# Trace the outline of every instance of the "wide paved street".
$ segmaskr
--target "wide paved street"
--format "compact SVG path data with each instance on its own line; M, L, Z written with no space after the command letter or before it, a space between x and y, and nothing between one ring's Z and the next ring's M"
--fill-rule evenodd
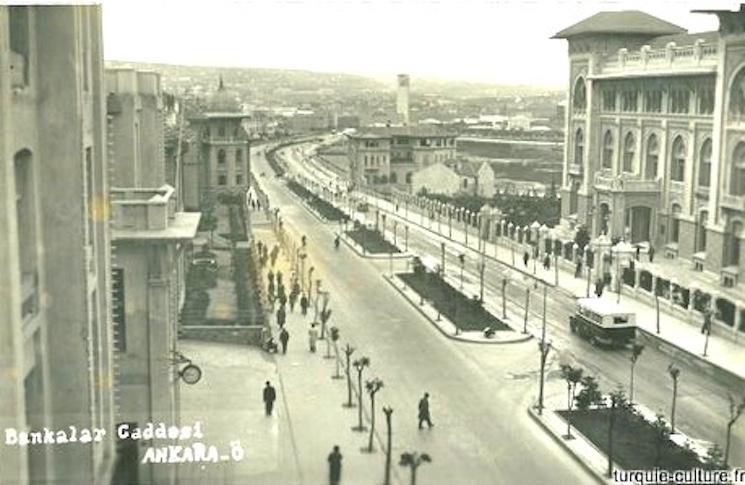
M501 346L466 345L452 341L435 331L429 323L385 282L378 265L361 259L349 250L333 251L333 226L323 225L298 203L272 174L263 157L254 157L254 171L267 173L258 180L275 207L279 207L283 218L307 236L309 251L325 288L331 292L332 323L341 328L342 342L349 341L359 349L357 355L368 355L373 362L367 377L377 376L385 380L385 388L379 393L379 403L394 407L395 425L394 453L407 450L427 451L435 461L420 473L427 483L512 483L510 477L523 476L522 483L593 483L593 478L532 421L526 411L536 392L536 379L513 379L534 366L535 343ZM430 393L433 420L437 426L430 431L418 431L416 427L417 401L425 391ZM314 376L324 380L328 376Z
M723 446L729 404L727 398L730 393L736 397L745 392L741 383L734 383L730 380L710 377L688 359L674 358L657 349L652 342L647 342L646 348L635 366L635 400L655 411L669 415L672 392L672 381L667 371L668 364L673 363L681 369L676 416L676 426L693 437L718 443ZM557 359L561 362L580 366L588 373L597 377L603 390L607 392L619 386L628 389L630 370L629 352L598 349L586 341L570 333L568 326L568 317L575 310L574 302L562 293L549 291L547 307L547 335L559 352ZM440 241L446 240L410 222L408 243L410 251L440 261ZM466 345L468 356L481 370L497 375L504 367L501 347L484 349ZM485 272L485 299L497 306L501 305L501 282L505 267L488 261ZM745 427L735 426L732 433L731 464L745 465ZM446 241L446 270L453 276L459 276L458 254L464 251L462 246ZM466 286L478 287L477 254L475 250L468 250L465 269ZM508 300L514 308L522 308L525 300L525 283L513 282L508 287ZM531 299L531 326L538 327L543 303L539 290L534 290ZM299 156L304 150L286 153L290 166L306 176L314 175ZM528 346L526 367L537 371L538 354L532 341ZM397 218L399 222L398 238L402 239L404 218ZM387 271L387 261L379 265L381 271ZM390 231L391 220L389 216L388 226ZM517 254L518 264L523 264ZM512 382L510 389L518 384ZM534 394L535 389L527 389Z

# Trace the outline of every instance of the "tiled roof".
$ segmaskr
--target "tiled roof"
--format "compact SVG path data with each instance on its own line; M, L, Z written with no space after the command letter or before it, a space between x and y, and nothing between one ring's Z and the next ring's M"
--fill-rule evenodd
M401 126L379 127L368 127L359 129L358 131L349 135L351 138L389 138L394 136L407 137L448 137L457 136L452 132L437 126L430 125L420 126Z
M600 12L569 27L555 34L552 38L567 39L576 36L594 34L621 34L659 36L685 33L686 30L678 26L638 10L629 10L627 11L614 11Z

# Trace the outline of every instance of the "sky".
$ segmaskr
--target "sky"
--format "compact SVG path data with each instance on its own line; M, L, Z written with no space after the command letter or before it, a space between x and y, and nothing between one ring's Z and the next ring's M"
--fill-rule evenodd
M694 32L717 29L715 16L691 13L695 9L739 9L739 1L713 0L617 0L613 1L525 0L302 0L103 0L104 51L106 60L117 60L224 66L280 68L360 74L392 78L397 72L410 73L413 83L417 77L427 78L560 87L565 84L568 67L566 41L549 39L553 34L601 10L642 10Z

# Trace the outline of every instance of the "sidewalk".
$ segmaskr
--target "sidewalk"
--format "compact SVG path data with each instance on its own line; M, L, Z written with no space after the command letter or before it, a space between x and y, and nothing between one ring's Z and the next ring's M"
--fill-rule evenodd
M668 351L674 353L684 353L687 357L697 359L703 364L712 365L738 379L745 379L745 354L742 345L713 335L709 338L707 357L703 357L704 337L700 332L700 322L689 322L660 311L660 333L656 334L656 312L654 307L624 294L622 289L621 300L637 314L637 324L647 338L672 347ZM468 246L465 245L465 233L453 225L451 238L447 223L439 225L442 233L438 233L438 222L428 223L429 219L409 208L408 219L401 207L396 213L394 205L382 199L376 198L378 207L400 221L404 221L475 252L478 240L475 233L468 233ZM559 268L559 285L555 285L556 270L553 260L551 270L544 270L539 261L535 268L535 277L541 280L574 298L584 298L586 294L586 278L575 278L574 274ZM500 262L529 277L533 276L533 259L524 267L521 254L504 245L484 242L484 253L488 259ZM606 289L601 298L616 302L617 294ZM512 259L513 253L516 265L512 268Z

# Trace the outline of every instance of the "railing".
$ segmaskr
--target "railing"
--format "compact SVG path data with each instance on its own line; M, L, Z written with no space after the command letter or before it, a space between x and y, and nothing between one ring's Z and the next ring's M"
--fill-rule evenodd
M739 196L728 194L722 194L721 201L721 205L734 210L745 211L745 196Z
M660 192L660 183L658 179L652 180L644 180L636 178L632 178L628 175L614 176L601 173L595 173L594 183L595 189L623 192Z
M668 44L665 48L652 49L648 46L644 46L638 51L630 52L626 49L621 49L616 53L607 55L601 64L600 73L610 73L629 70L650 70L670 68L674 64L678 67L715 67L717 63L717 55L718 45L714 43L704 43L702 39L698 39L693 45L678 47L673 43Z

